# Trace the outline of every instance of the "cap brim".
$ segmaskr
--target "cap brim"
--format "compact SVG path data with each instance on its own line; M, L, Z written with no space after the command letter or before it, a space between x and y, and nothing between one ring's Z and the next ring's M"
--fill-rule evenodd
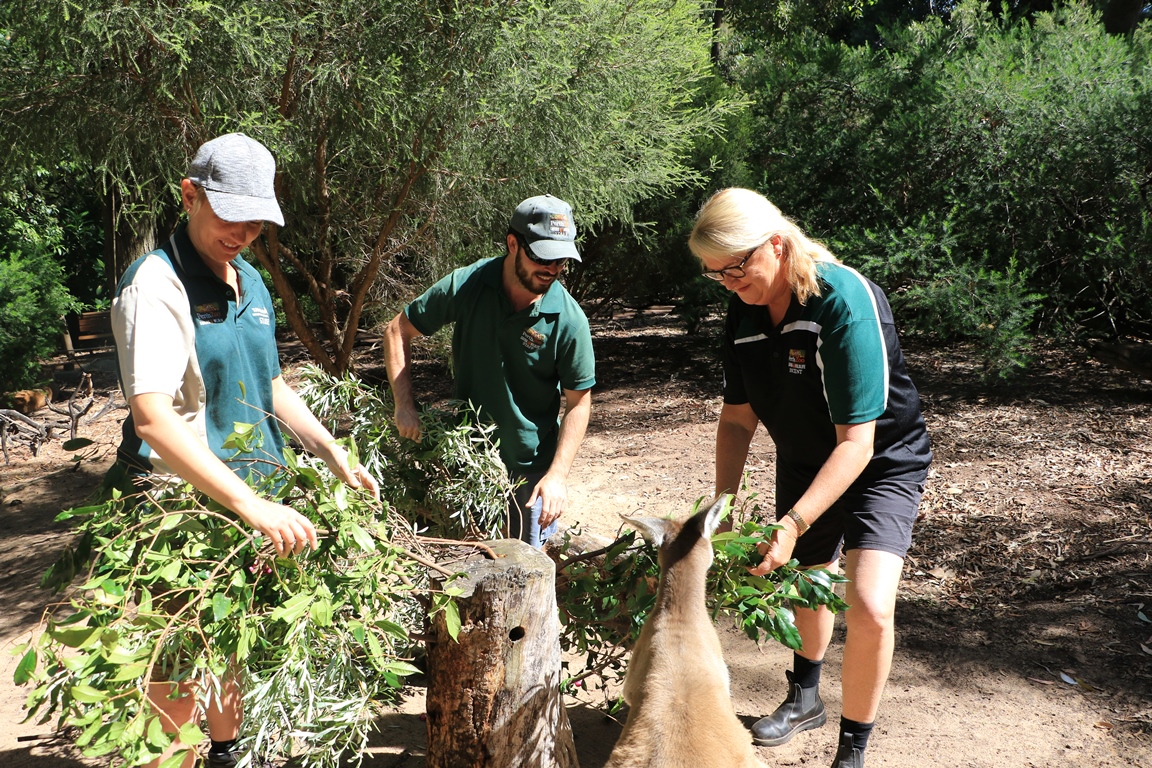
M546 239L539 239L528 243L533 255L543 260L573 259L578 262L582 261L574 242Z
M259 197L231 194L205 189L210 204L214 213L222 220L232 222L265 221L284 226L284 221L281 210L274 198Z

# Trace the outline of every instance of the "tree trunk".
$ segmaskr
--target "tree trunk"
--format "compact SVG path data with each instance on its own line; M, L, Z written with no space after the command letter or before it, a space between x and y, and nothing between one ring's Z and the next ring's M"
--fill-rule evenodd
M428 768L553 768L578 768L572 733L559 688L561 668L554 563L545 554L518 540L504 540L489 543L499 557L495 561L477 556L459 568L466 574L450 583L463 591L456 599L461 622L457 641L448 634L444 611L435 615L428 647L429 682L427 692Z

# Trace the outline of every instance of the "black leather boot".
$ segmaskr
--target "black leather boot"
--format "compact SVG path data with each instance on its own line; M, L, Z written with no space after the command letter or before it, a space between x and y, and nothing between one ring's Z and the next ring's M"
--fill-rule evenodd
M788 697L772 714L757 721L752 727L753 740L755 744L762 746L776 746L786 743L798 732L823 726L827 719L824 705L819 695L817 687L805 689L795 684L792 671L786 671L789 687Z
M863 768L864 762L864 751L853 748L853 740L851 734L841 733L839 745L833 762L831 768Z

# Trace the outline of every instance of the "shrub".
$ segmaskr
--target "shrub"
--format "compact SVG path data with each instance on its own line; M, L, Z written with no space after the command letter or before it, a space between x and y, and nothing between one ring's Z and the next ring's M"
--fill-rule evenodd
M759 50L746 48L731 69L754 100L755 144L747 162L758 174L755 184L811 234L830 243L838 256L875 279L903 309L897 319L908 328L980 342L989 375L1006 375L1023 363L1029 336L1040 331L1145 335L1152 331L1152 290L1148 279L1152 253L1152 206L1149 202L1152 108L1152 28L1145 24L1129 37L1109 36L1090 9L1071 5L1024 20L994 17L983 2L958 2L947 21L937 18L881 31L878 45L853 47L813 34L797 34Z
M63 316L80 306L64 286L65 273L54 257L62 236L58 228L38 232L25 222L13 220L10 211L4 209L0 214L0 225L5 236L0 253L0 358L6 362L0 369L0 391L19 389L39 383L40 373L39 361L53 354L64 327Z

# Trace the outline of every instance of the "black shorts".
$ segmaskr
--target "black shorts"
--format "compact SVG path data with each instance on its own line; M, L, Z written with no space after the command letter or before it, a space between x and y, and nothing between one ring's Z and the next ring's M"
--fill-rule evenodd
M801 566L818 566L838 560L842 550L869 549L889 552L903 558L911 546L913 525L917 516L926 477L925 473L918 476L883 479L872 483L862 490L850 489L813 523L808 531L798 539L793 555ZM803 490L792 492L777 487L777 519L781 519L803 494Z

